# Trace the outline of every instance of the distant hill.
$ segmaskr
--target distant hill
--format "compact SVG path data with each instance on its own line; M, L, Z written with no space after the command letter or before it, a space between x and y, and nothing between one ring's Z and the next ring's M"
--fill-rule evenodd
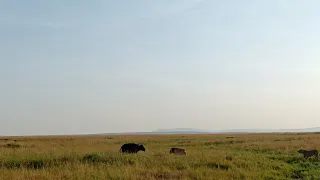
M313 128L296 129L281 129L275 131L277 132L320 132L320 127L315 127Z
M194 132L203 133L263 133L282 132L320 132L320 127L315 127L313 128L295 129L238 129L220 130L214 130L216 131L210 130L204 130L183 128L173 129L164 129L153 131L154 132L191 132L196 133Z
M118 134L167 134L212 134L241 133L283 133L287 132L289 133L308 132L320 132L320 127L314 127L314 128L294 129L239 129L219 130L215 130L217 131L211 130L207 130L188 128L184 128L164 129L160 129L150 132L132 132L114 133L104 133L109 135Z
M182 133L204 133L213 132L209 130L196 129L190 128L176 128L174 129L159 129L155 131L152 132L155 133L166 133L171 132L180 133L184 132Z

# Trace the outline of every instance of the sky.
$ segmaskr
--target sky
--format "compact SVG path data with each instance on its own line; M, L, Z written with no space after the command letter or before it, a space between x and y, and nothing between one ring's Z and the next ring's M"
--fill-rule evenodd
M159 129L178 128L193 128L211 130L238 129L280 129L320 127L320 50L320 0L271 0L267 1L247 0L238 1L234 0L163 0L159 1L141 0L92 0L57 0L53 1L33 0L1 0L0 5L0 135L34 135L102 133L151 131Z

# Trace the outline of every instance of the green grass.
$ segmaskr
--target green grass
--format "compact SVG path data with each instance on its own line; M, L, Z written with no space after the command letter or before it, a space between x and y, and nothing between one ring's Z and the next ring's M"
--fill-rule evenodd
M130 179L201 179L274 179L320 179L320 159L303 159L301 155L297 153L297 149L304 148L318 149L320 137L316 134L251 134L243 135L191 135L125 136L92 136L20 137L16 137L17 141L10 145L14 139L0 140L0 179ZM136 154L120 154L119 149L122 144L128 142L143 143L147 151ZM177 156L168 153L171 147L178 147L186 149L187 156Z

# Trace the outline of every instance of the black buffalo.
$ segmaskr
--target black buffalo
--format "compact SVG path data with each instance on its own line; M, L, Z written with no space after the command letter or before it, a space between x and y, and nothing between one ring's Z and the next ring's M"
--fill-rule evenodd
M139 151L146 151L144 146L139 144L131 143L126 143L128 144L123 144L120 149L120 152L125 153L137 153Z

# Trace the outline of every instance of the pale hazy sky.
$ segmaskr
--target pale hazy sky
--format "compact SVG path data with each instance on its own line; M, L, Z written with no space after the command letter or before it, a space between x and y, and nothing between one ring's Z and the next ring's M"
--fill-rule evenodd
M320 126L320 1L316 0L222 0L218 1L210 0L79 0L1 0L0 6L0 135L62 134L140 131L151 131L160 128L195 128L215 130L241 128L300 128Z

